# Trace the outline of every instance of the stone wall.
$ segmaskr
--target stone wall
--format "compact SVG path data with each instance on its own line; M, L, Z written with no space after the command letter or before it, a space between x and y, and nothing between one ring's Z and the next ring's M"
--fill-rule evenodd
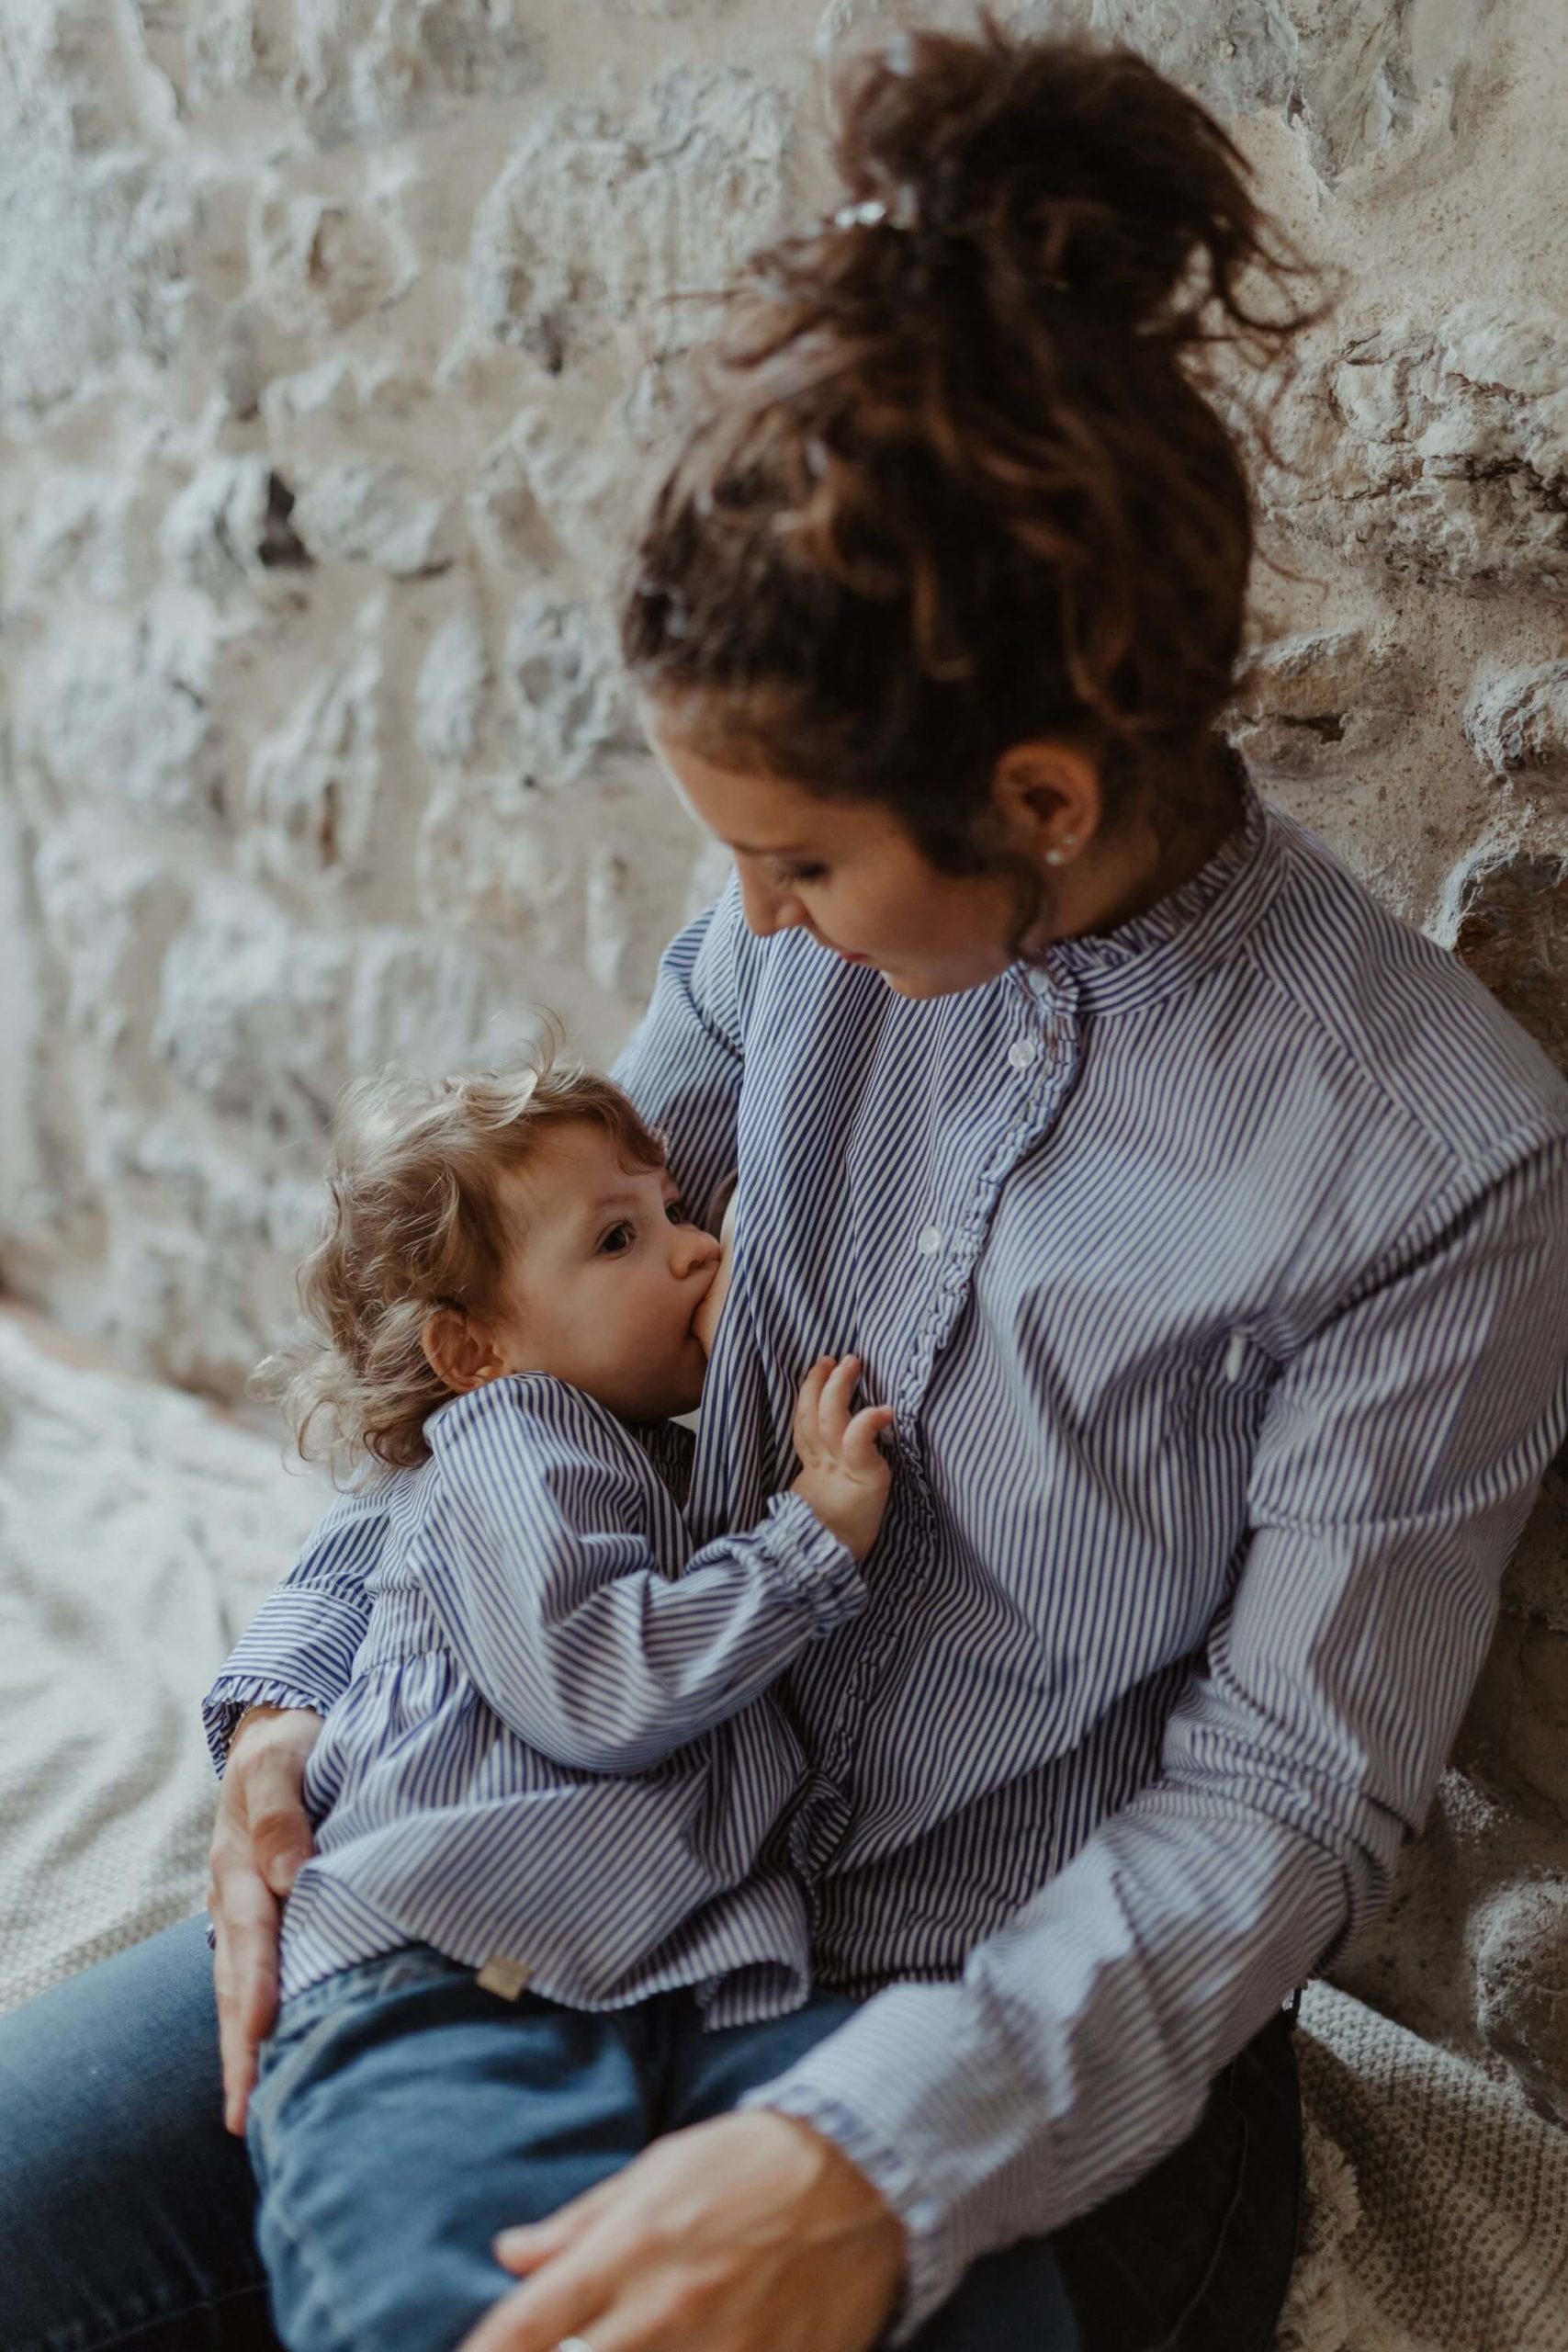
M503 1049L527 1001L553 1003L587 1051L607 1055L636 1016L661 940L718 876L651 770L615 675L604 592L710 288L735 255L827 194L818 143L821 62L836 43L912 13L867 0L0 0L0 1277L165 1375L231 1396L285 1315L333 1094L348 1072L394 1055L438 1065ZM1568 1052L1568 31L1558 0L1003 0L1004 21L1093 25L1141 45L1235 125L1273 203L1344 283L1278 422L1288 469L1265 486L1277 571L1259 576L1257 666L1235 727L1268 790L1336 843L1387 901L1459 947L1561 1060ZM1533 1528L1455 1773L1359 1982L1430 2028L1518 2068L1540 2101L1568 2112L1568 1830L1562 1734L1568 1725L1567 1490L1557 1488Z

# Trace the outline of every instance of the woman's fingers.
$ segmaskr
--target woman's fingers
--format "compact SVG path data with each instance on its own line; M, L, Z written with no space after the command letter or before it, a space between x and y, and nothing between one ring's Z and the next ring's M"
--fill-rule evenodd
M519 2275L529 2273L572 2244L599 2214L615 2202L621 2194L619 2175L612 2175L539 2222L515 2225L500 2233L492 2242L491 2251L502 2267Z
M551 2352L564 2339L586 2333L604 2312L614 2290L614 2273L607 2281L599 2264L577 2255L564 2255L495 2303L462 2343L458 2352ZM602 2352L597 2338L594 2352Z
M269 1749L254 1756L246 1781L246 1804L250 1838L256 1866L275 1895L287 1895L298 1872L313 1851L312 1829L302 1802L303 1762L293 1751L276 1752Z
M215 1980L227 2128L236 2135L243 2132L249 2094L255 2081L258 2047L273 2024L277 2004L278 1905L260 1877L230 1860L220 1873L215 1865L212 1906L216 1933Z
M314 1847L302 1793L306 1760L321 1728L321 1718L310 1711L263 1708L247 1714L230 1749L210 1853L209 1906L216 1935L215 1979L228 2129L243 2131L246 2103L254 2082L258 2047L274 2022L277 2004L280 1900Z

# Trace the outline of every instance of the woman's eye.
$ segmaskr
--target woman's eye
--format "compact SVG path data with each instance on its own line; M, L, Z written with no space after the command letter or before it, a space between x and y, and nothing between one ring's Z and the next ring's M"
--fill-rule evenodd
M826 866L820 864L807 863L781 868L780 880L787 884L814 884L825 880L828 873Z
M599 1247L602 1253L614 1256L626 1253L635 1239L635 1229L629 1222L622 1222L609 1228L602 1238Z

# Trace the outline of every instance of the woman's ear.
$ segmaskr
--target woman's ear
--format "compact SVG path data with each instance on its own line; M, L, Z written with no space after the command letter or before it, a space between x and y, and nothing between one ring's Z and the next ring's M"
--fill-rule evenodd
M461 1308L444 1306L433 1309L423 1326L420 1341L428 1364L443 1385L456 1393L466 1393L497 1376L504 1368L492 1335L485 1324Z
M1058 866L1072 862L1087 846L1100 823L1102 809L1098 771L1089 755L1073 745L1042 740L1013 744L1000 756L992 778L992 802L1002 826L1008 848L1034 863Z

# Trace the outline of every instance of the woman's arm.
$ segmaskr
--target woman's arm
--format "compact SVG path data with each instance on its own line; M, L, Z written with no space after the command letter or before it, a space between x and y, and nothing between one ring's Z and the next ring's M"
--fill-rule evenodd
M420 1555L419 1580L465 1673L507 1725L537 1750L573 1769L610 1772L640 1771L750 1702L810 1641L833 1630L863 1606L864 1589L851 1554L799 1494L776 1496L756 1531L718 1539L686 1560L678 1577L666 1575L646 1533L649 1478L606 1413L564 1384L536 1377L478 1389L444 1411L431 1433L442 1484Z

